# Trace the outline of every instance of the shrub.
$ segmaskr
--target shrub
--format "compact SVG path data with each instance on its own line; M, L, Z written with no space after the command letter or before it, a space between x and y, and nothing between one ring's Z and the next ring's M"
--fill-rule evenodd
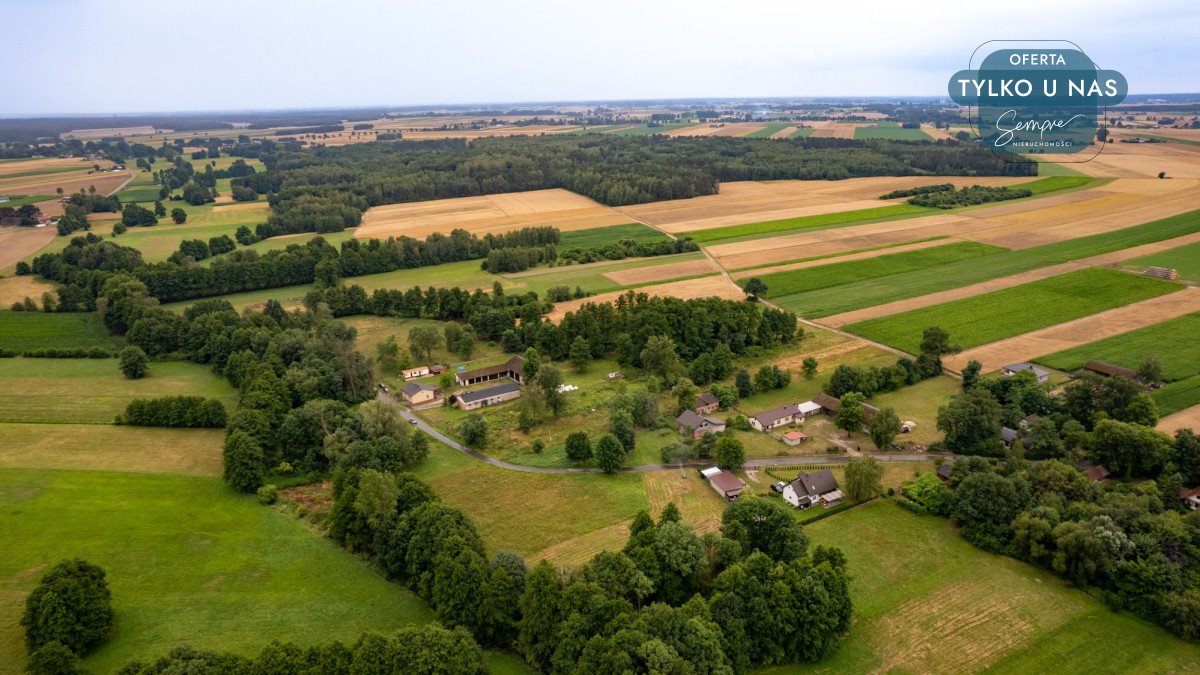
M120 359L119 366L122 373L129 379L140 379L145 377L148 373L148 363L145 352L141 349L135 346L129 346L120 351Z
M25 628L27 646L31 652L36 652L56 641L75 654L85 654L99 646L110 633L113 623L113 612L104 569L80 559L62 561L44 575L38 585L26 599L26 608L20 624ZM47 658L56 650L50 647L50 653L43 653L40 658Z
M267 484L258 488L257 492L257 496L260 502L265 505L271 505L277 502L278 498L278 488L273 484Z

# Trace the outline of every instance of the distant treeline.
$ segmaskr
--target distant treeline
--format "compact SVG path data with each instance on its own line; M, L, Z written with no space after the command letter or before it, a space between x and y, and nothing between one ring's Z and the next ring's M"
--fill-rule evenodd
M273 133L276 136L335 133L344 131L344 126L340 124L329 124L324 125L284 129L278 130Z

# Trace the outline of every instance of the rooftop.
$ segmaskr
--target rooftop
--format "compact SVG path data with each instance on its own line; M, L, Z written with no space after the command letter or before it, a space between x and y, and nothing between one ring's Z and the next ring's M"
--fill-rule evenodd
M466 403L471 403L488 398L505 394L519 392L521 387L515 382L509 381L501 384L474 391L463 392L456 395L457 399Z

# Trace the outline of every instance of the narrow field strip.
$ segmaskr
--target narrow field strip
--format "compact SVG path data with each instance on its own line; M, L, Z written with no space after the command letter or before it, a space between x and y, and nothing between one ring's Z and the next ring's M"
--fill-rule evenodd
M859 259L843 262L833 262L812 268L774 273L758 276L769 286L765 298L772 298L837 286L859 280L877 278L985 256L1002 252L1006 249L973 242L961 242L910 251L880 255L864 260Z
M221 459L224 429L178 429L69 424L0 423L0 468L105 471L174 474L196 476L219 476L221 472Z
M736 269L731 274L732 278L739 279L751 276L781 272L829 264L829 261L838 262L876 257L884 251L900 252L944 245L956 241L947 235L892 244L886 244L854 250L844 253L834 253L825 255L799 259L782 263L771 263Z
M1139 329L1162 335L1165 331L1155 330L1159 324L1196 312L1200 307L1200 289L1177 287L1179 291L1104 311L967 350L944 360L947 368L960 371L971 359L983 364L984 372L990 372L1011 363L1035 360L1044 363L1040 357L1070 349L1076 355L1089 353L1093 341L1142 344L1138 336L1130 336L1130 332ZM1146 351L1138 355L1126 350L1119 352L1110 345L1107 349L1100 348L1094 358L1105 360L1104 356L1119 354L1121 363L1132 363L1134 367L1154 351ZM1175 373L1190 363L1195 367L1195 355L1180 354L1174 359L1169 351L1162 355L1171 362ZM1073 364L1078 356L1073 356L1065 361Z
M894 204L881 207L815 215L764 222L730 226L696 231L690 235L699 243L711 245L716 242L733 243L732 240L744 237L762 238L771 234L799 230L855 224L935 213L936 209L905 204Z
M1159 359L1163 369L1163 378L1167 381L1180 380L1200 373L1200 297L1195 293L1182 293L1171 297L1190 298L1197 311L1108 338L1094 334L1091 341L1077 347L1048 354L1035 359L1038 363L1065 372L1078 370L1089 360L1095 359L1134 369L1149 355Z
M1184 290L1185 286L1107 269L1089 268L994 292L881 318L845 325L846 331L913 353L918 351L922 331L929 326L939 326L948 331L954 343L968 349L1155 297Z

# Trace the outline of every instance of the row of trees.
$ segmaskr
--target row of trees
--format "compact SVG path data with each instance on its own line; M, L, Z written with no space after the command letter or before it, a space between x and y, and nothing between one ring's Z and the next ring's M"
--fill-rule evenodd
M136 398L129 403L124 411L116 417L115 424L122 425L156 427L201 428L225 428L227 420L227 412L220 400L198 396L166 396L149 399ZM126 374L137 372L134 366L130 366ZM127 362L123 353L122 358L122 368L126 368Z

